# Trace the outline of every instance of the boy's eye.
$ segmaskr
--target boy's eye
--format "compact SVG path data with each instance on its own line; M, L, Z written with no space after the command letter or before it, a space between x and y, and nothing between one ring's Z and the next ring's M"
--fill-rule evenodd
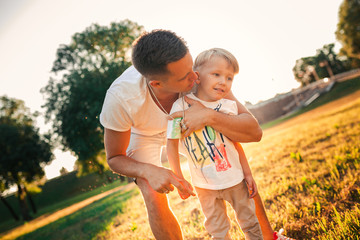
M228 76L228 80L231 81L233 80L233 78L229 77Z
M213 73L214 76L219 76L219 74L217 73Z

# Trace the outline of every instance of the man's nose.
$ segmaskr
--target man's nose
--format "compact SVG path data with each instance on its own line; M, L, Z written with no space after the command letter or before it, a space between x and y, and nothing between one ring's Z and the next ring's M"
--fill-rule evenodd
M194 81L198 79L198 76L193 70L189 79L190 81Z

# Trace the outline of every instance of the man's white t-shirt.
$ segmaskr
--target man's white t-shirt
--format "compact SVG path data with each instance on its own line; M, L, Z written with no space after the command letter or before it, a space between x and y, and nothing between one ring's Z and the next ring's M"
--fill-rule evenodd
M222 134L216 131L212 128L208 126L202 129L196 131L186 138L181 138L181 133L179 123L182 118L176 118L178 119L168 121L167 136L168 139L180 139L183 147L182 152L186 153L191 175L193 185L200 188L216 190L228 188L239 184L244 178L243 170L239 161L239 155L232 141ZM214 110L228 114L236 115L238 112L236 102L224 98L214 102L206 102L201 100L191 93L187 95L188 97L199 101L205 106ZM180 98L174 103L170 113L186 110L189 106Z
M166 114L160 110L153 100L150 94L145 80L139 72L132 66L131 66L120 76L115 80L107 91L100 116L100 122L105 128L121 132L130 130L134 133L146 136L153 136L166 131L167 123Z

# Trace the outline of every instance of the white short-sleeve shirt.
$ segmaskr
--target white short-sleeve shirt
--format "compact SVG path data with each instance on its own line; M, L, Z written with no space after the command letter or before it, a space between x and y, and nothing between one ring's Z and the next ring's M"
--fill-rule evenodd
M131 66L120 76L115 80L107 91L100 116L100 123L106 128L117 131L127 131L131 129L132 133L140 134L146 136L153 136L166 131L167 123L166 114L160 110L153 100L150 94L145 80L139 72L132 66Z
M222 134L207 126L190 134L187 138L181 138L181 133L179 123L181 119L178 118L174 120L168 121L167 136L168 139L180 139L183 147L182 152L186 153L191 175L193 185L200 188L216 190L228 188L234 186L242 181L244 178L243 170L239 161L239 155L232 141ZM238 112L236 102L224 98L214 102L205 102L195 96L195 95L191 93L186 96L201 102L205 106L224 113L236 115ZM180 97L173 105L171 113L188 109L188 104L185 104Z

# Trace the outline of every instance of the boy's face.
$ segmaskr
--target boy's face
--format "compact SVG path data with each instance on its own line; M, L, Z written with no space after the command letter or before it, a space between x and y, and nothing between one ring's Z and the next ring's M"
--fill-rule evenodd
M198 70L199 77L196 81L198 85L197 92L197 97L205 101L215 101L225 97L231 89L232 84L234 76L234 70L232 66L222 57L218 56L212 56L211 59L201 66Z

